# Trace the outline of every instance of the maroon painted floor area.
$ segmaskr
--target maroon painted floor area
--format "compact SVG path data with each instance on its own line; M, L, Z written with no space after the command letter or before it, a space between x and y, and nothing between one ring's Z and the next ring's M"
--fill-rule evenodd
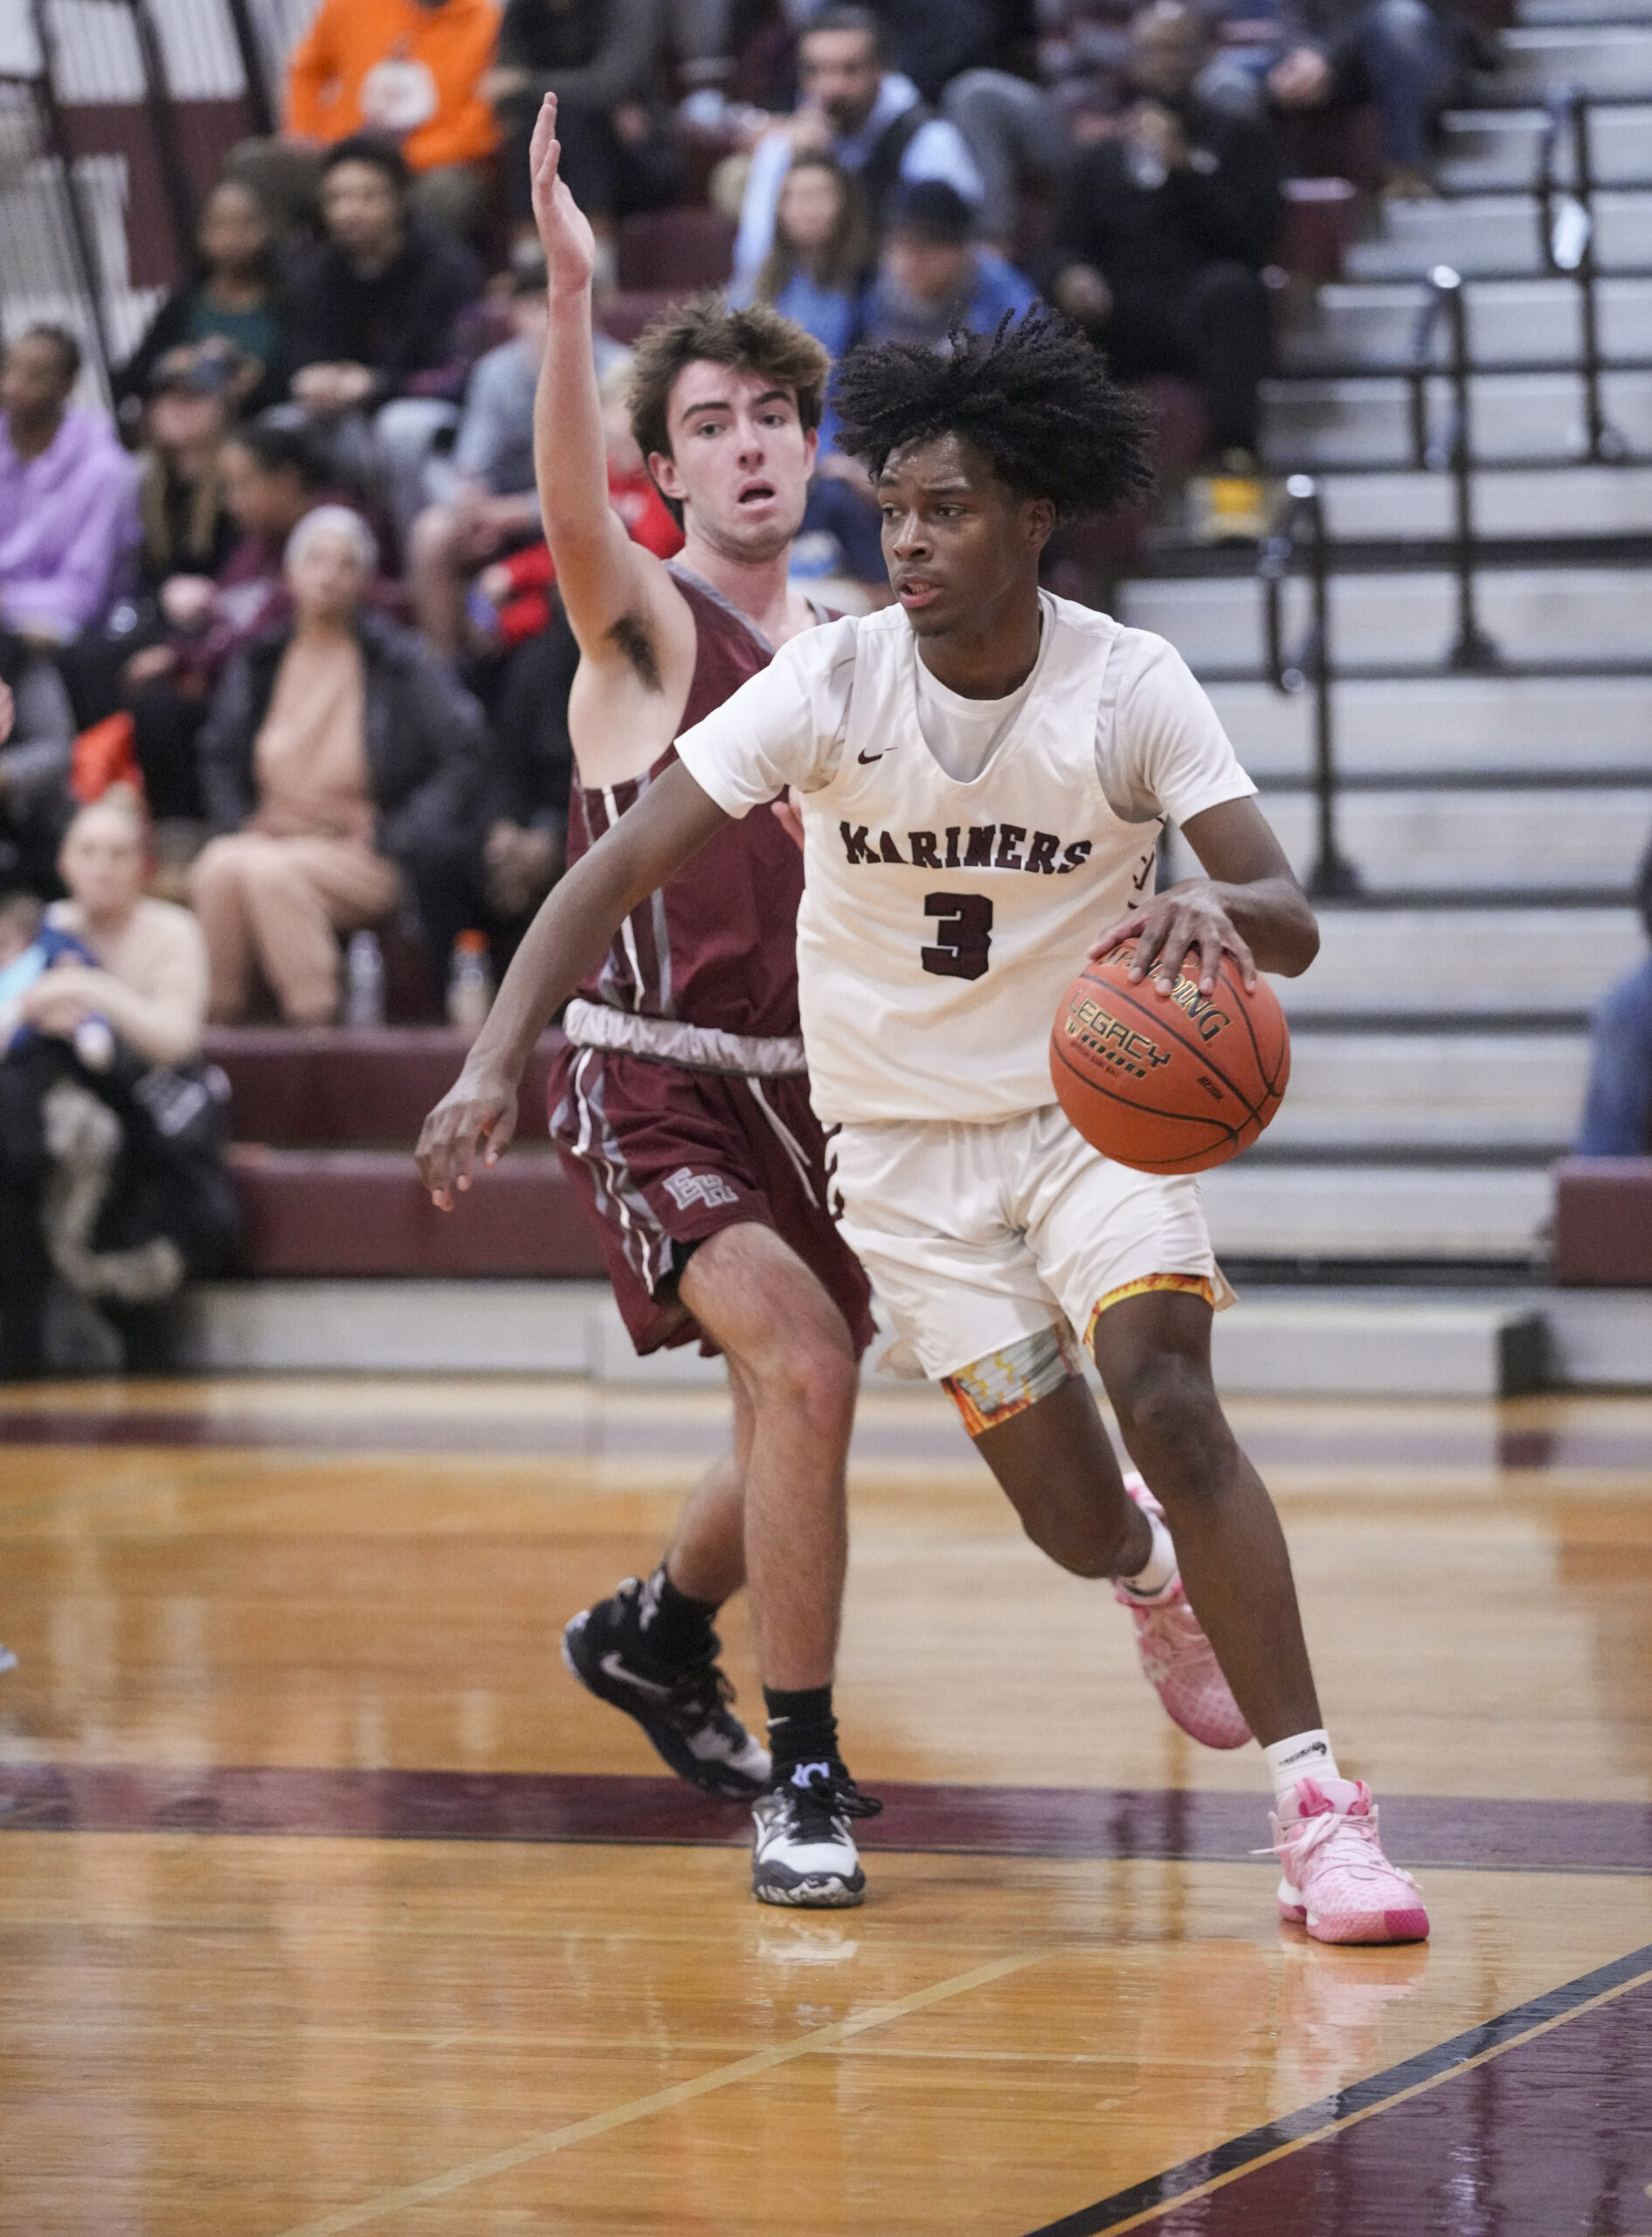
M1035 2232L1033 2237L1098 2237L1144 2214L1154 2237L1642 2237L1652 2223L1652 1949L1648 1947L1280 2123ZM1215 2189L1175 2199L1234 2168L1336 2122L1350 2124L1236 2176Z
M750 1819L742 1807L706 1800L671 1777L238 1767L0 1764L0 1831L165 1832L551 1842L629 1842L743 1846L750 1839ZM858 1835L868 1846L911 1852L952 1852L1111 1860L1241 1860L1252 1856L1266 1830L1264 1797L1177 1790L1093 1790L888 1783L878 1787L886 1811ZM1418 1867L1652 1873L1652 1805L1400 1797L1383 1799L1384 1833L1391 1853Z

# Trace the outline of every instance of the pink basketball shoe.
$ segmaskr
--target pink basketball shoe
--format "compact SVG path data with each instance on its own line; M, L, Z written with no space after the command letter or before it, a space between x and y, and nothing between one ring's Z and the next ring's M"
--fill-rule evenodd
M1379 1840L1378 1812L1365 1783L1303 1777L1271 1825L1283 1873L1278 1890L1279 1912L1288 1922L1304 1924L1310 1937L1330 1943L1404 1943L1427 1940L1430 1923L1415 1880L1387 1861Z
M1215 1749L1232 1749L1243 1745L1253 1737L1217 1662L1215 1655L1187 1600L1178 1574L1161 1598L1145 1603L1120 1588L1115 1596L1130 1610L1137 1629L1138 1653L1144 1671L1173 1722L1200 1743ZM1163 1520L1163 1510L1138 1473L1125 1473L1126 1493L1146 1513Z

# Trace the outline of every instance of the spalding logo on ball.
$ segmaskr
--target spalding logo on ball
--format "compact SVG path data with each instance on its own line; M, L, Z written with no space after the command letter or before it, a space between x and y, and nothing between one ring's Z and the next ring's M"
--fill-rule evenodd
M1156 993L1151 978L1131 985L1127 977L1137 943L1129 938L1086 966L1064 996L1052 1029L1049 1063L1057 1098L1076 1131L1107 1157L1138 1170L1165 1174L1203 1171L1233 1159L1258 1138L1280 1106L1289 1076L1289 1037L1281 1007L1265 980L1247 991L1233 958L1223 953L1215 991L1206 996L1194 980L1180 974L1170 995Z

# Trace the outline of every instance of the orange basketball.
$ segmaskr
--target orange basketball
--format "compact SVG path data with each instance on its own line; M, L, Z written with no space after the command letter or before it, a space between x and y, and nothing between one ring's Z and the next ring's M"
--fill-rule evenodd
M1248 993L1232 957L1223 954L1215 993L1205 997L1194 980L1180 975L1171 995L1157 994L1151 978L1131 985L1126 976L1137 944L1128 938L1085 967L1066 993L1051 1031L1050 1065L1058 1101L1078 1132L1107 1157L1138 1170L1165 1174L1202 1171L1230 1160L1257 1139L1279 1108L1289 1075L1289 1036L1279 1001L1263 979Z

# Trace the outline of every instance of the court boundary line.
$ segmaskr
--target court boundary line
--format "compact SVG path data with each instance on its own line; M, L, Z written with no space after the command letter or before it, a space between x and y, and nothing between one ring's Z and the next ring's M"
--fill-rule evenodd
M741 1847L750 1841L743 1814L660 1776L319 1766L0 1761L0 1833L352 1839L537 1845ZM1250 1863L1255 1858L1255 1801L1248 1796L1194 1789L1013 1787L899 1781L877 1783L888 1808L867 1836L874 1852L1118 1862ZM1408 1862L1419 1870L1642 1875L1652 1871L1652 1804L1612 1801L1560 1804L1548 1798L1388 1797L1384 1804Z
M1027 2233L1026 2237L1116 2237L1150 2226L1165 2214L1414 2098L1652 1982L1651 1943L1357 2083L1199 2154L1161 2173Z
M279 2237L337 2237L397 2212L429 2203L495 2175L508 2172L628 2124L779 2067L1013 1974L1061 1957L1066 1950L1060 1945L999 1959L828 2026L599 2113L527 2138L521 2143L279 2233Z

